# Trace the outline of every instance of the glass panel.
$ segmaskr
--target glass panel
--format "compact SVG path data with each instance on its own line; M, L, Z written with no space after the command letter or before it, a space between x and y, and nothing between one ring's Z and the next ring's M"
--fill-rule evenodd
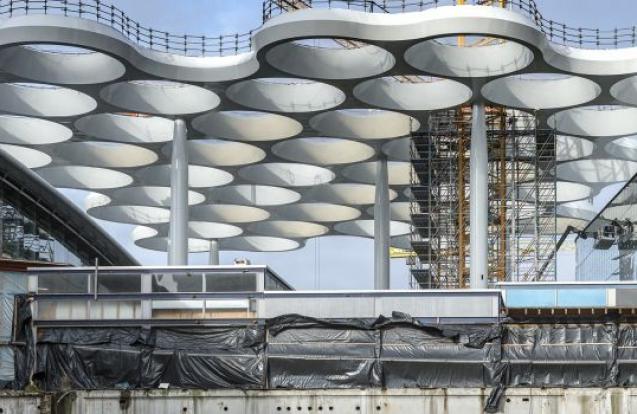
M83 319L87 319L88 315L88 301L84 300L66 300L62 301L58 300L38 300L37 318L41 320L62 320Z
M265 272L265 291L290 291L291 289L287 286L278 278L269 272Z
M100 273L98 279L98 293L120 293L141 292L141 277L139 273L120 273L116 274Z
M266 291L271 291L280 290L278 281L271 276L270 274L266 273L265 274L265 280L264 287Z
M89 293L89 279L92 275L88 273L60 273L58 274L43 274L38 276L38 293Z
M206 273L206 292L233 292L256 291L257 287L257 276L259 273L252 272L242 273L233 272L231 273Z
M0 252L3 258L50 262L55 261L65 263L76 264L76 260L63 260L67 255L71 259L69 252L65 252L63 247L38 224L38 222L26 217L25 206L17 205L16 206L0 201Z
M90 311L90 319L109 319L113 320L118 319L135 319L141 317L141 302L133 300L112 301L106 300L100 300L95 302L91 302Z
M55 240L52 245L53 250L54 254L54 261L57 263L62 263L67 264L73 266L83 266L83 261L79 257L67 248L61 243L59 241Z
M637 280L637 230L637 181L634 176L612 199L587 226L576 240L576 280L621 281Z
M152 292L202 292L203 287L202 284L202 273L162 273L153 275Z

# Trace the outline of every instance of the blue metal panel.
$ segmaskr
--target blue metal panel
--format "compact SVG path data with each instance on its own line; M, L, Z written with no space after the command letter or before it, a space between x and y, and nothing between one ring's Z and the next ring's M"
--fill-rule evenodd
M558 307L572 308L585 307L604 307L607 305L606 300L606 288L576 288L574 289L558 289Z
M606 299L606 287L580 288L550 288L514 288L506 289L506 306L509 308L580 308L603 307L607 306Z
M557 303L555 290L551 289L506 289L506 306L509 308L535 308L556 307Z

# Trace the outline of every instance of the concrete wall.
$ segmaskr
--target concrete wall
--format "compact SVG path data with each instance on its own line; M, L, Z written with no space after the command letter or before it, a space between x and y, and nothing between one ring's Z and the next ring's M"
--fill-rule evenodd
M160 390L127 392L111 391L87 391L67 394L64 398L57 396L47 399L54 404L59 399L57 414L107 414L115 413L138 414L218 413L251 414L282 413L329 413L444 414L465 414L482 413L484 402L490 390L486 389L449 389L411 390L339 390L246 392L231 390L203 391ZM521 388L508 390L503 398L499 413L521 414L584 413L607 414L625 414L637 412L637 389L622 389L618 388L602 389L593 388L577 389L535 389ZM0 393L0 408L3 414L14 413L50 413L46 398L30 395L19 398L10 393Z
M4 391L0 391L0 414L47 414L51 413L51 409L52 395L34 394L22 392Z

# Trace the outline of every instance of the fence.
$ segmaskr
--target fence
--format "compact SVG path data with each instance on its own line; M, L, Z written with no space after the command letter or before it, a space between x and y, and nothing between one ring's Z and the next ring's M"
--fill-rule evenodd
M131 41L143 47L158 51L193 56L215 56L234 55L252 50L252 36L254 29L244 33L226 34L214 36L172 33L147 27L132 19L121 9L99 0L0 0L0 17L41 14L79 17L110 26ZM531 19L550 41L559 44L584 48L613 48L637 46L637 31L636 26L603 30L595 28L574 27L545 18L540 12L534 0L376 0L265 0L262 5L263 22L283 13L306 8L343 8L372 13L395 13L419 11L442 6L452 6L462 4L501 7L517 12Z
M105 3L99 0L0 0L0 16L7 17L40 14L77 17L97 22L111 27L133 42L143 47L158 51L194 56L216 56L233 55L251 50L252 32L212 36L185 34L176 34L154 29L143 25L127 16L125 12L111 4Z
M586 48L607 48L628 47L637 45L637 31L636 26L601 30L597 28L575 27L549 19L543 16L534 0L390 0L265 0L263 4L263 17L264 21L286 12L306 8L343 8L372 13L396 13L420 11L443 6L470 5L488 6L508 9L524 15L534 22L539 29L553 42L564 45Z

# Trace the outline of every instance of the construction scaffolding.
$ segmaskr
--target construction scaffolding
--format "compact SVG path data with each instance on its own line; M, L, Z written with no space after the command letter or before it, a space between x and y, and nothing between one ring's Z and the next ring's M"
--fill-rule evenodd
M12 259L50 262L54 262L54 239L34 222L23 215L13 206L5 203L0 202L0 257L4 259Z
M535 116L520 111L496 107L487 107L489 159L489 282L548 280L555 280L556 210L556 180L552 173L556 165L554 131L538 129ZM467 288L470 263L469 238L469 154L471 131L471 107L465 106L457 109L435 112L430 115L426 131L412 134L412 161L411 212L413 225L412 246L418 257L412 261L412 286L423 288Z

